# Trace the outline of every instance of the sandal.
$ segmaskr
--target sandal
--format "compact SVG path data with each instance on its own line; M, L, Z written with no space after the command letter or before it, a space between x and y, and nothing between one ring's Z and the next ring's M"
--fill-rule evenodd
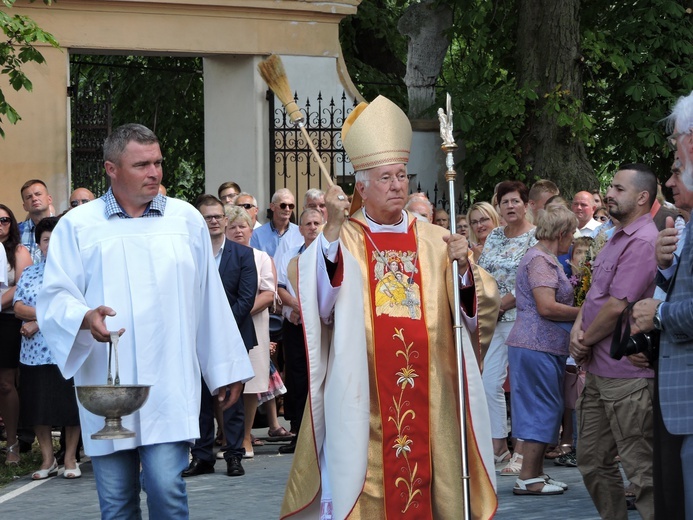
M512 456L509 450L506 450L505 452L500 455L495 455L494 453L494 461L496 465L506 463L512 458Z
M40 469L33 472L31 476L32 480L43 480L48 478L52 474L58 474L58 467L57 460L54 459L52 465L47 469Z
M500 476L515 476L519 475L522 467L523 456L517 453L514 453L506 466L500 470Z
M281 426L278 428L273 430L272 428L268 429L268 436L274 438L282 438L289 439L295 436L288 431L283 427Z
M540 476L545 479L544 480L546 483L555 486L559 487L564 490L564 491L568 489L568 484L565 483L560 481L556 481L547 474L545 473L541 475Z
M635 489L633 484L629 484L624 490L625 496L627 499L630 498L635 499L636 497Z
M265 442L260 439L258 439L253 436L251 436L251 443L253 447L255 447L264 446Z
M80 464L76 464L76 467L72 469L65 467L63 475L64 478L69 480L73 479L77 479L81 477L82 475L79 465Z
M523 480L518 478L513 489L513 494L518 495L556 495L565 493L561 487L547 483L541 475L540 477ZM544 485L539 489L528 489L527 486L540 483Z
M562 455L554 460L554 464L558 466L573 467L577 467L576 452L575 450L571 450L569 453Z
M6 458L5 465L10 466L18 466L21 460L20 455L20 450L19 441L17 440L14 444L6 447ZM9 458L12 457L12 460Z
M562 444L555 447L551 450L546 452L544 458L547 459L552 460L569 453L572 451L572 444Z

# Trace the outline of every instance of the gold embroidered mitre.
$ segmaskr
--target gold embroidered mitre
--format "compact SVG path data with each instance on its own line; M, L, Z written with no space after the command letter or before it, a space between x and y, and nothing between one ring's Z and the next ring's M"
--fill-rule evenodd
M400 108L384 96L379 96L369 104L364 102L360 103L349 115L342 128L342 142L355 171L364 170L391 164L408 164L412 138L412 129L408 118Z

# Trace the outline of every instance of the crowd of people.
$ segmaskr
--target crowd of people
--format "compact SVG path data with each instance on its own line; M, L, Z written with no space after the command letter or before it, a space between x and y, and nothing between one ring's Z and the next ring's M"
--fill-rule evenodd
M566 199L551 180L539 180L530 187L515 179L499 182L490 201L475 201L464 215L450 215L421 193L410 193L406 168L412 132L402 111L383 96L353 112L341 136L356 173L355 193L348 197L340 187L307 190L298 209L294 193L283 187L272 195L267 223L259 223L257 199L229 180L213 195L200 195L193 207L162 192L162 158L157 136L139 124L116 128L104 145L105 168L112 185L99 199L83 187L72 192L68 211L57 217L45 182L32 178L20 188L27 219L19 223L8 206L0 203L1 287L0 411L6 437L5 464L18 465L22 449L37 439L43 461L30 477L38 481L56 474L62 464L65 479L79 479L80 428L86 452L92 459L103 518L137 515L141 481L151 510L170 518L187 517L185 479L214 471L216 459L225 459L228 477L244 476L243 464L263 442L251 434L259 405L268 419L267 437L287 441L278 451L296 454L281 513L305 518L380 517L390 512L451 518L467 507L479 518L489 518L496 509L495 476L515 477L514 495L563 495L569 487L546 474L547 461L578 468L601 518L626 519L629 502L646 518L693 518L693 480L684 469L693 458L692 425L685 395L690 388L690 253L688 217L693 204L693 94L680 100L669 119L675 158L667 185L673 191L674 205L663 200L654 171L642 163L624 164L616 171L605 194L585 189ZM101 422L78 404L72 386L102 382L111 330L121 334L121 379L153 386L146 406L123 421L137 434L131 439L100 441L90 438ZM622 357L613 355L612 338L631 309L633 333L659 331L660 357L633 348ZM471 495L448 476L460 474L462 459L458 446L462 427L467 428ZM465 374L457 374L452 323L457 312L461 319ZM459 265L460 309L452 308L450 261ZM51 432L62 427L64 449L55 454ZM457 378L466 384L465 409L458 410ZM289 431L279 424L279 395ZM376 126L380 138L367 139ZM624 489L621 468L631 485ZM283 324L271 333L271 320Z

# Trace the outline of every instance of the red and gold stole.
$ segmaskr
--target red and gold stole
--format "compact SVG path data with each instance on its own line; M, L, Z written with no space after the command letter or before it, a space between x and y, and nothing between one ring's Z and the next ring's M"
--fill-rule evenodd
M381 233L373 234L364 226L372 310L374 337L374 368L382 431L383 480L386 518L408 518L425 519L432 518L429 406L429 343L421 299L422 291L417 249L417 239L414 226L409 226L407 234Z

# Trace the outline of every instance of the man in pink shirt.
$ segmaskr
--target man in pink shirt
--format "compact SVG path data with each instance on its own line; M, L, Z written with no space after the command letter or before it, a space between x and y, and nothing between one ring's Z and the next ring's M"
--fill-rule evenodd
M606 197L610 212L618 222L615 232L597 256L593 264L592 284L571 333L570 351L577 363L587 370L585 389L577 403L579 430L577 452L577 462L586 486L601 517L613 520L624 520L628 518L622 478L615 457L619 454L626 475L635 487L637 509L644 519L654 519L652 467L653 432L652 411L653 371L643 353L617 360L610 358L610 346L617 319L628 303L649 297L654 293L656 272L655 247L657 229L649 213L656 196L657 185L655 175L646 165L630 164L621 167L614 177Z

